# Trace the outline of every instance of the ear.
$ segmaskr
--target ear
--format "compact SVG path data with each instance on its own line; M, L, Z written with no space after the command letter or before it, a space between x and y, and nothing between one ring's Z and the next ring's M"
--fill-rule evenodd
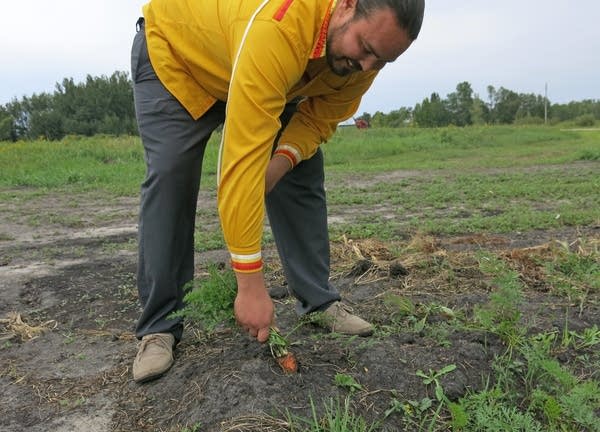
M339 0L336 7L336 12L340 14L341 15L347 16L348 15L353 16L358 0Z

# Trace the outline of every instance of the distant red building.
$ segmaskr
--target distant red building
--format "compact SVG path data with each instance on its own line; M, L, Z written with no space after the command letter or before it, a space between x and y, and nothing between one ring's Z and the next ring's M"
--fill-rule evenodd
M355 126L359 129L366 129L370 127L370 125L368 121L362 118L354 118Z

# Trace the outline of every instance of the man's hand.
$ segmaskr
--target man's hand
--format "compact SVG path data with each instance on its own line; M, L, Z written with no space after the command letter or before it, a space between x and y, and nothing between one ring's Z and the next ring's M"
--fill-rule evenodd
M274 309L272 301L265 287L263 274L262 271L257 273L236 273L238 288L238 292L234 304L234 311L236 319L239 325L253 337L256 337L259 342L266 342L268 338L271 324L272 326Z
M265 194L269 193L280 179L291 169L291 164L289 160L285 157L280 155L274 155L270 161L266 173L266 177Z

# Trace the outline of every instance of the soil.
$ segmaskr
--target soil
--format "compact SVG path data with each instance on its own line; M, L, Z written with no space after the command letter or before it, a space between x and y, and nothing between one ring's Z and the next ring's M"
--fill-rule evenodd
M140 386L132 381L131 366L137 349L133 330L140 311L135 287L137 198L108 199L100 195L71 196L3 190L14 198L0 202L0 334L0 431L179 431L183 430L220 431L284 431L286 414L310 418L312 398L318 408L331 398L343 400L350 391L335 384L336 373L351 375L362 387L351 396L353 410L370 420L381 419L392 401L419 401L426 396L434 398L433 390L415 372L437 371L452 363L458 368L440 378L445 392L451 400L483 388L492 372L493 359L507 349L494 335L445 324L449 317L431 313L426 328L417 331L386 300L391 295L408 299L415 305L442 304L468 317L474 306L486 302L493 287L475 263L473 250L490 250L524 266L526 252L557 240L574 245L581 237L600 239L599 226L498 235L485 235L444 238L414 238L408 235L396 245L347 240L332 243L332 280L355 312L376 324L379 331L371 338L340 337L308 322L300 325L273 249L266 250L268 276L276 307L276 321L284 333L296 328L290 337L299 365L298 374L284 375L266 348L235 329L224 326L209 335L190 325L176 350L176 364L163 378ZM584 307L550 295L544 281L522 266L521 271L527 287L524 315L537 330L560 329L568 316L570 329L585 328L600 323L600 307L596 297ZM210 263L227 262L227 251L219 250L197 254L197 277L202 277ZM402 415L389 415L384 423L386 430L403 430ZM390 251L413 244L415 254L397 257ZM214 205L214 197L207 193L201 198L207 209ZM405 332L384 331L393 326L406 328ZM575 361L565 354L564 362Z

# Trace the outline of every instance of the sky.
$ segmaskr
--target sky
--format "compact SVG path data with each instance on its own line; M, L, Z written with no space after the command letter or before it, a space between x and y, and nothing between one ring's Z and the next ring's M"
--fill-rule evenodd
M547 83L548 99L555 104L584 99L600 99L600 1L594 0L561 1L551 0L427 0L424 23L418 39L397 61L385 67L370 90L363 98L358 113L381 111L385 113L401 107L412 107L435 92L444 97L455 90L458 83L468 81L477 95L486 100L488 86L502 87L521 93L544 94ZM37 93L54 91L55 84L68 77L82 82L88 74L93 76L110 75L115 71L129 71L130 45L135 32L135 22L147 0L21 0L15 1L1 0L0 29L0 104Z

